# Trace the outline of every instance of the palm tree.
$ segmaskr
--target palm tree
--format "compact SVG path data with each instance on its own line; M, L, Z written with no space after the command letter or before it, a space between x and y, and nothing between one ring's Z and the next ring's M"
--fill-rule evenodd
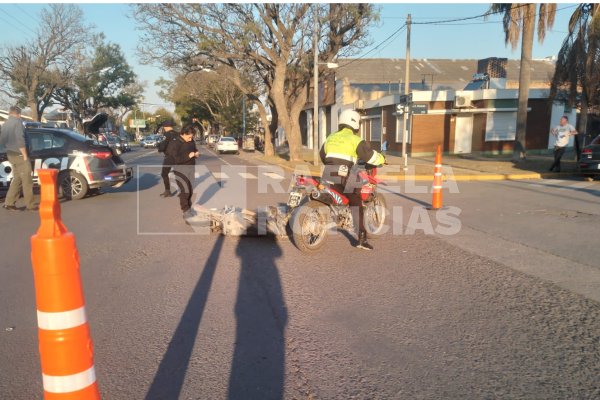
M569 31L558 54L555 73L551 88L551 98L555 98L565 93L569 105L574 106L579 102L580 109L579 130L584 138L588 135L588 120L589 110L599 106L600 100L600 71L598 67L600 60L600 4L589 3L579 5L572 14L569 23Z
M517 128L513 156L514 161L524 160L526 156L526 136L527 114L531 68L531 64L536 12L536 4L526 3L493 3L489 12L503 14L503 27L505 34L505 42L515 50L521 40L521 52L518 101ZM547 4L543 3L539 5L537 25L537 36L540 43L544 40L547 29L551 29L553 25L556 11L556 4Z

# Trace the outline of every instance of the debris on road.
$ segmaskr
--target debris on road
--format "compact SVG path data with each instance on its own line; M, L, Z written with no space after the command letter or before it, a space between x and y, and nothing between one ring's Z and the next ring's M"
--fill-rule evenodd
M186 222L196 230L201 230L205 231L210 229L210 232L217 233L227 236L265 236L270 235L279 238L287 238L287 232L286 227L290 217L289 213L286 206L275 207L275 206L264 207L254 211L231 206L226 206L222 209L215 209L195 208L196 215L186 219Z

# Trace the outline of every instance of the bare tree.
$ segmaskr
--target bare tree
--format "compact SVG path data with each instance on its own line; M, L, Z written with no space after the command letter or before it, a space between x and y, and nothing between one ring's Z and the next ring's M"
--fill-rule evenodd
M290 159L301 160L301 137L299 123L299 116L306 103L309 84L312 72L312 41L314 13L318 13L319 24L318 28L320 62L332 61L336 56L347 55L367 44L367 30L376 17L373 6L362 4L333 4L326 6L299 4L146 4L136 5L134 15L144 34L139 48L143 61L160 63L170 70L195 70L208 67L224 66L226 72L220 76L230 81L256 101L263 123L267 126L265 105L257 99L263 94L276 109L279 122L284 129L290 146ZM259 93L250 93L241 78L241 71L247 71L258 84ZM269 148L265 148L266 154L273 151ZM265 141L269 144L268 135Z
M74 67L73 56L85 45L89 38L88 32L90 28L83 25L83 13L78 6L66 4L51 4L40 13L40 25L35 38L22 45L12 46L6 46L0 50L0 75L4 82L0 87L0 91L17 102L30 108L33 120L40 120L45 108L52 103L52 95L57 86L64 84L65 72L70 70Z

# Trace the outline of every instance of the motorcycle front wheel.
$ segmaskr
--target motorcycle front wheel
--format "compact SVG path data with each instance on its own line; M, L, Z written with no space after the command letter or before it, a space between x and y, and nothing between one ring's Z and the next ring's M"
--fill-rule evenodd
M326 241L328 228L330 217L330 211L328 206L316 201L309 201L295 209L290 220L290 226L292 230L292 235L293 241L296 247L303 252L313 252L318 250L323 246Z
M373 200L366 204L364 212L364 224L369 238L377 238L383 235L386 231L387 207L384 197L378 193Z

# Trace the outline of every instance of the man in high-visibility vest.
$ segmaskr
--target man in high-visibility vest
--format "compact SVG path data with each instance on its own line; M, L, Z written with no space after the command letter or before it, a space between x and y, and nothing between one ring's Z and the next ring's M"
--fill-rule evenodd
M338 131L328 136L320 152L320 158L325 165L323 180L330 182L335 190L346 195L353 210L353 218L355 226L358 225L358 241L357 248L368 250L373 250L372 246L368 243L366 230L364 224L364 208L359 189L349 183L356 183L357 179L348 181L352 167L360 160L372 165L384 165L385 157L381 154L371 149L369 145L357 135L360 127L360 116L355 110L344 110L338 118Z

